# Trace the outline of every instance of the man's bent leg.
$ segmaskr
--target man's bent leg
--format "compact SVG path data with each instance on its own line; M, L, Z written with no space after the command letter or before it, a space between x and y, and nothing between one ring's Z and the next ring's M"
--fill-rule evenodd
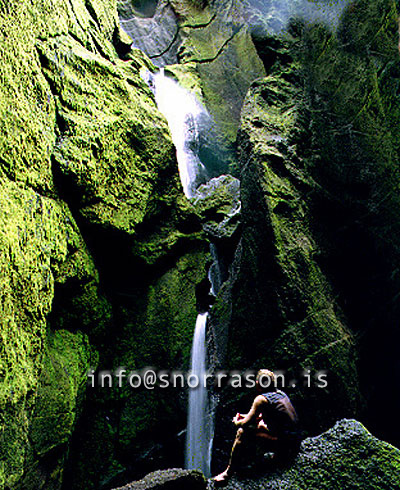
M237 465L237 462L240 456L240 450L242 446L245 432L243 428L238 428L235 439L232 448L228 465L225 471L220 474L214 478L214 482L222 483L227 482L230 478Z

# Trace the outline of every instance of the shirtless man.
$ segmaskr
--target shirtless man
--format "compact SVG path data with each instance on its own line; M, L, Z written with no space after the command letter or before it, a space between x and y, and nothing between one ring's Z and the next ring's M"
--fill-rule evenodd
M271 371L263 369L257 373L256 384L256 388L259 393L263 391L262 386L268 386L270 391L259 395L255 398L250 410L247 414L243 414L237 413L233 420L233 422L238 428L232 448L229 462L227 468L220 474L214 478L214 482L221 486L227 483L235 469L242 444L252 437L256 440L263 440L269 442L272 450L290 445L290 434L296 430L296 426L298 419L296 412L288 396L283 392L276 389L276 381L275 374Z

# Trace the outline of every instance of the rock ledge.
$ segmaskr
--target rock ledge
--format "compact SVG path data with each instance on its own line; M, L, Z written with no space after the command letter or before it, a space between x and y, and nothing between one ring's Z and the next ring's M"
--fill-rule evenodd
M342 419L333 428L318 436L306 439L302 442L300 451L291 467L278 470L268 471L266 466L263 476L258 473L245 478L236 475L225 488L229 490L341 490L395 490L400 488L400 450L372 436L361 423L354 420ZM115 490L198 490L206 488L206 482L201 472L177 469L150 473L142 480ZM213 490L214 484L209 480L208 488Z

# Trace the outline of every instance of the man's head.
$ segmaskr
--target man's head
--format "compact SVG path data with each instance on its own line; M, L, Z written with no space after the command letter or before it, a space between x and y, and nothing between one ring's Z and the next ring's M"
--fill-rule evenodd
M275 391L276 389L276 378L275 374L271 371L266 369L260 369L257 374L256 379L256 386L259 391L264 391L266 390L271 391Z

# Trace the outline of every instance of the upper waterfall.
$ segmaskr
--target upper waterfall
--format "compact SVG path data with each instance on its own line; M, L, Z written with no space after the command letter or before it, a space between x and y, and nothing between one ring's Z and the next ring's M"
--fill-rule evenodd
M194 191L199 184L207 180L207 172L205 167L199 158L200 136L200 127L202 119L208 120L209 116L207 110L201 105L193 94L183 88L174 80L166 76L163 69L153 76L153 80L157 105L159 110L166 118L168 122L174 144L176 148L179 172L185 195L189 198L193 197Z

